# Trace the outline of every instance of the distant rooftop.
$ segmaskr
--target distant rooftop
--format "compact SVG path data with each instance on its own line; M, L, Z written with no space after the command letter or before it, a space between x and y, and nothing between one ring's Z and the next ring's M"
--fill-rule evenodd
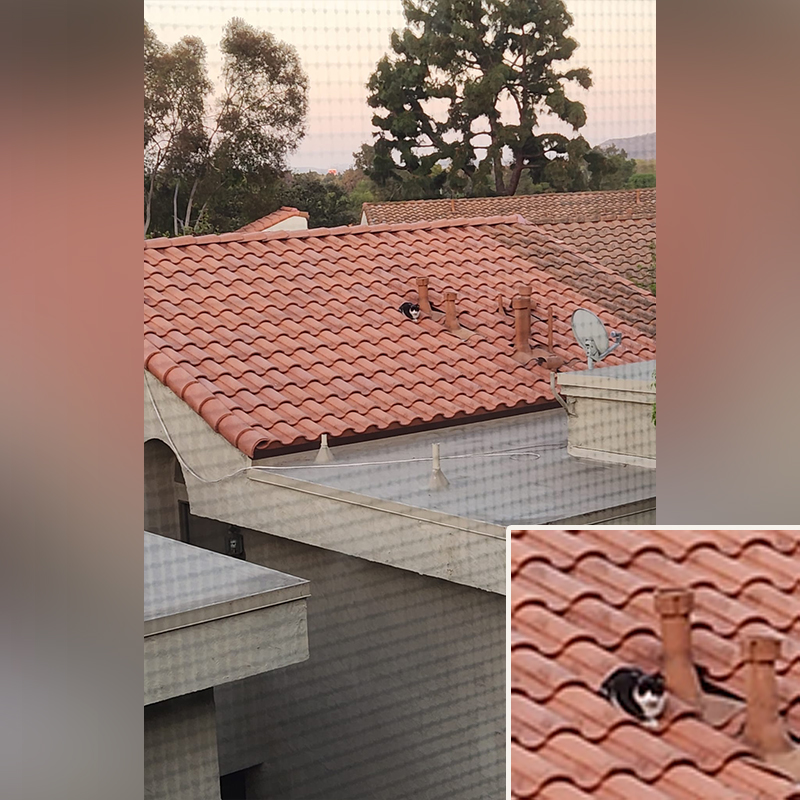
M300 467L274 471L296 479L386 500L504 526L515 523L550 523L587 513L652 499L656 491L654 471L630 466L601 464L567 455L567 422L565 412L557 409L334 448L335 464L314 467L315 452L277 457L259 463L271 466ZM447 488L430 491L432 443L441 444L442 471L450 483Z
M547 193L528 195L400 201L362 204L362 211L365 223L376 224L422 221L517 214L533 224L579 222L590 220L612 220L656 217L656 189L587 192Z
M236 230L240 233L262 232L273 228L281 223L296 217L307 220L309 216L308 212L302 211L293 207L281 207L281 208L242 227Z

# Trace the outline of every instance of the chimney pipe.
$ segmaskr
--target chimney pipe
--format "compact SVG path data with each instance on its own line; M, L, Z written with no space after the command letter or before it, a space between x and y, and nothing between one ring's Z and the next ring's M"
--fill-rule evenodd
M747 701L744 740L762 757L790 752L794 749L779 715L779 702L775 669L775 662L780 657L781 641L777 637L768 635L752 635L744 639L742 646L744 659L747 664Z
M457 316L455 303L457 295L455 291L447 289L444 293L445 315L445 325L448 330L452 332L457 332L460 328Z
M660 617L662 637L663 659L662 669L668 690L682 700L698 709L702 707L702 696L698 676L692 659L691 644L691 612L693 608L693 592L682 588L658 589L655 596L655 608Z
M419 303L421 310L429 314L432 312L429 298L428 289L429 280L428 277L417 277L416 279L417 289L419 297Z
M531 292L530 287L520 287L520 293L512 299L512 303L515 319L515 350L513 357L519 361L527 361L532 355L530 344L531 326Z

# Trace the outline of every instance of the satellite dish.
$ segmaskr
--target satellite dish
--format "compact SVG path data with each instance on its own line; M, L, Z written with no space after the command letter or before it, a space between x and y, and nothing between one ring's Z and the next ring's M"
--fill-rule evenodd
M610 337L600 319L592 312L581 307L572 314L572 330L577 341L586 352L588 360L588 369L592 369L595 362L600 361L619 346L621 339L621 333L612 332Z

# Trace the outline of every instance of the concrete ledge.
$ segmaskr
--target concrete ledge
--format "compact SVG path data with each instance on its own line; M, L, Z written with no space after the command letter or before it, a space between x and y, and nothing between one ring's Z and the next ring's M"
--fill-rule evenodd
M372 561L500 594L505 594L505 528L436 511L422 509L273 474L249 474L246 481L263 493L263 506L269 508L269 528L242 514L241 527L261 529L268 533ZM322 529L318 523L319 519L336 520L336 524Z
M296 663L308 658L306 599L310 593L308 581L150 533L145 533L144 594L144 705L192 693Z
M605 450L594 449L568 444L568 454L580 458L588 458L597 461L603 461L609 463L614 463L627 464L633 466L656 469L656 459L652 458L612 452Z
M306 600L302 599L279 605L152 635L144 640L144 701L146 705L260 674L306 660L308 655Z

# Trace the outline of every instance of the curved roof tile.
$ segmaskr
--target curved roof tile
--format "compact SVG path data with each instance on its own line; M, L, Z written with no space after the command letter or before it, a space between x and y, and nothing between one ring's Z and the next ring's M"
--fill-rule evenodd
M511 533L511 758L513 798L554 797L582 796L623 798L799 798L800 792L789 775L757 759L738 736L742 725L742 705L735 705L710 723L672 696L657 731L647 730L600 698L596 691L606 674L622 664L635 664L647 671L659 670L661 656L660 623L652 603L655 590L664 585L696 587L692 642L695 662L707 667L710 678L740 697L746 693L745 671L739 640L744 632L779 631L784 639L781 659L776 665L779 700L791 731L800 734L800 602L795 565L800 551L800 531L604 531L599 529L567 531L552 528Z
M513 359L514 321L498 308L498 295L508 304L521 283L533 287L532 342L545 343L547 310L552 305L554 350L573 368L583 367L583 352L572 336L570 318L576 307L589 307L611 327L624 332L623 345L607 359L608 365L655 358L655 341L630 312L611 313L608 308L650 308L650 295L541 232L532 232L540 250L526 254L503 243L518 226L531 228L516 215L499 217L384 226L249 233L147 240L144 246L145 288L145 369L168 386L216 430L249 457L262 457L277 448L311 445L323 432L335 437L346 437L552 404L548 371L533 361L523 365ZM464 340L448 332L440 319L424 315L417 324L407 319L398 310L403 301L417 302L416 277L428 277L432 302L442 307L444 290L456 289L460 325L473 334ZM564 280L571 274L604 276L594 284Z

